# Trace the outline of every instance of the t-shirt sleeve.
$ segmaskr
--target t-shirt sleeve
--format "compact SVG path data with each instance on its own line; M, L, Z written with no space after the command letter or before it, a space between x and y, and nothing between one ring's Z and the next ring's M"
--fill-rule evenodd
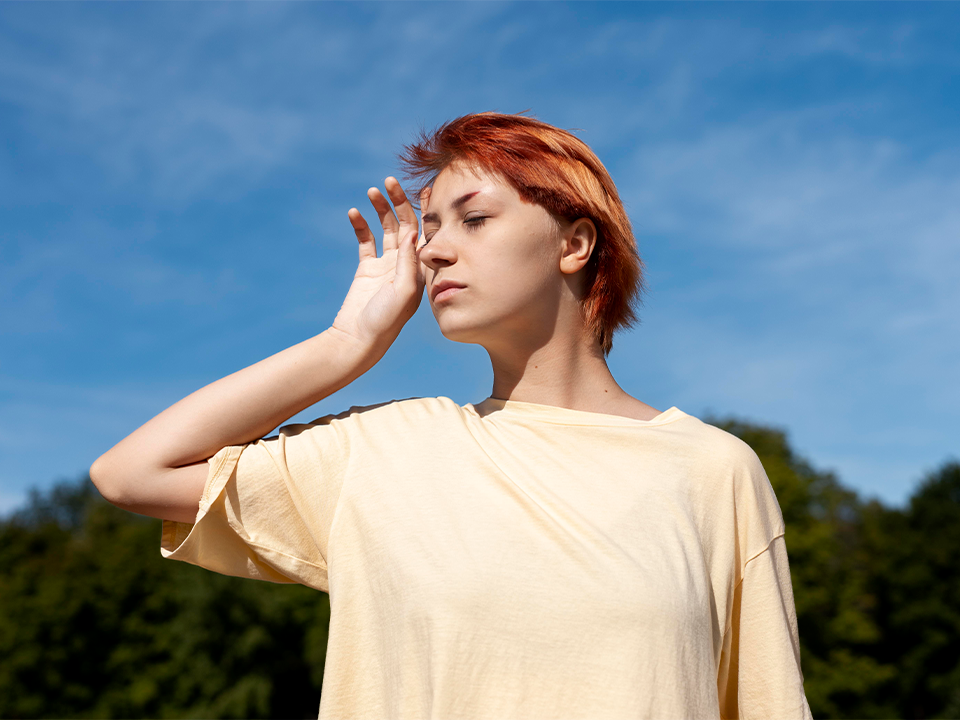
M804 692L796 614L784 535L785 527L779 503L761 462L753 450L739 440L732 447L729 457L734 477L734 512L735 556L733 560L732 591L729 595L727 622L724 634L718 676L718 688L721 718L778 719L811 718Z
M329 535L350 457L350 427L356 407L340 415L326 416L311 423L285 426L276 436L240 446L226 446L209 460L209 471L195 524L163 521L161 552L167 558L188 562L222 574L285 583L298 583L328 592L327 564Z
M718 685L722 717L765 720L771 718L809 720L811 713L804 693L797 623L786 546L782 535L773 539L767 548L747 562L740 582L735 589L731 622L725 641Z

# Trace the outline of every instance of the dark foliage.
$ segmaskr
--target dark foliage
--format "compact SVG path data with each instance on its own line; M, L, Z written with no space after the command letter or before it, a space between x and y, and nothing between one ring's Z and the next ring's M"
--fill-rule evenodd
M960 718L960 463L950 462L929 475L915 493L905 512L895 512L876 507L870 509L871 528L870 543L878 562L873 578L873 589L880 601L878 619L883 639L881 658L897 667L897 675L885 692L896 702L899 715L908 718L943 717Z
M78 484L62 484L47 495L34 494L29 507L0 525L0 718L81 717L314 718L319 704L329 613L328 596L299 586L273 585L217 575L189 565L162 560L159 551L160 522L125 513L105 503L86 478Z

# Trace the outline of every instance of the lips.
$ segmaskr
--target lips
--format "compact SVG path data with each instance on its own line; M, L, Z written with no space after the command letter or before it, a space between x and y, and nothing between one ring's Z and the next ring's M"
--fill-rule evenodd
M448 280L444 280L435 284L431 289L431 297L434 301L443 292L452 288L462 288L467 287L463 284L455 281Z

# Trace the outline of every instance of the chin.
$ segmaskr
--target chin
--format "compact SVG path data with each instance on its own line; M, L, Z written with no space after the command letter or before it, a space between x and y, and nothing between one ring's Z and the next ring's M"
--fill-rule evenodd
M452 329L444 329L441 325L440 330L442 335L447 339L454 342L469 344L481 344L481 339L480 334L469 330L460 328Z
M442 335L447 339L454 342L472 344L482 344L483 338L490 333L484 332L484 327L479 327L475 324L470 324L459 322L453 318L449 317L449 313L445 313L443 317L436 318L438 326Z

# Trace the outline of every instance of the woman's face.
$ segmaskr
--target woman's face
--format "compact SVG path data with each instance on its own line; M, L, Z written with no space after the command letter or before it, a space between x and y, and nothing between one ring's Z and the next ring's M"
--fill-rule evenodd
M562 225L541 206L523 201L516 190L499 175L455 163L439 174L423 206L424 244L420 252L430 305L443 335L453 341L481 344L488 348L520 344L540 336L555 325L565 279L560 269ZM444 283L455 283L460 288L442 291Z

